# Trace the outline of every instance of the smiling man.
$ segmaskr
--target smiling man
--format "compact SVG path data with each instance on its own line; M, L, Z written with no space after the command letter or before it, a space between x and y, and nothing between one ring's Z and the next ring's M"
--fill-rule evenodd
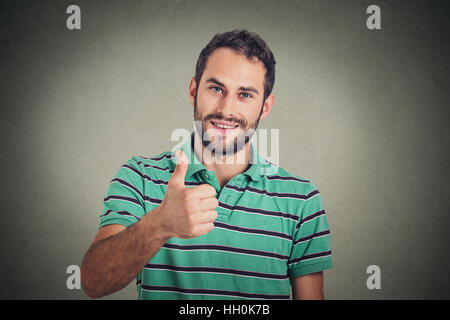
M244 30L236 30L215 36L201 52L189 88L189 97L194 109L195 130L177 153L164 152L152 158L133 157L119 169L106 194L97 235L84 258L81 271L83 289L92 299L118 291L136 278L139 299L289 299L291 286L293 299L323 299L323 271L332 267L329 229L320 193L310 180L293 175L263 159L258 153L250 140L260 121L268 116L274 103L273 87L275 76L275 60L270 49L258 35Z

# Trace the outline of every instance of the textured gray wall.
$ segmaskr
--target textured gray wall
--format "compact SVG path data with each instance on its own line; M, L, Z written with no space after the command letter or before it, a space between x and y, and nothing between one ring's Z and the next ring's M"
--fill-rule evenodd
M295 174L312 179L322 193L332 233L334 269L326 272L325 294L328 299L450 299L449 208L449 128L449 44L448 1L199 1L9 1L1 3L0 53L1 207L1 235L0 299L87 299L82 290L67 290L68 265L79 265L96 232L103 197L111 179L121 165L132 155L152 156L173 147L169 134L176 128L193 129L192 108L188 99L188 87L199 52L215 33L244 28L259 33L272 49L277 61L274 109L259 128L280 128L280 165ZM73 2L82 8L82 30L70 31L66 28L66 7ZM366 29L366 9L372 3L381 7L382 30ZM381 268L381 290L368 290L366 268L373 263ZM135 284L107 298L136 299Z

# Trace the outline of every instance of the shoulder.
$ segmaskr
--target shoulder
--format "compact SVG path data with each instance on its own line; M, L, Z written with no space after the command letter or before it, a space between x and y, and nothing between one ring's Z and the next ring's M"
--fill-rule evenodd
M267 168L266 174L265 178L271 189L276 189L282 192L294 193L300 195L305 198L309 197L318 192L317 188L314 184L311 179L306 177L297 175L281 167L277 166L271 163Z
M166 151L151 157L146 157L134 155L128 160L127 164L133 165L137 169L138 166L141 172L158 171L168 171L166 172L172 171L173 167L173 163L171 159L172 159L173 155L171 151Z

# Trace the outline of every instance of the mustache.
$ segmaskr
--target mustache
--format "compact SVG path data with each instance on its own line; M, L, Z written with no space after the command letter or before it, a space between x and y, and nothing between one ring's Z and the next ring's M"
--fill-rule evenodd
M242 127L244 128L247 127L247 122L245 119L241 119L234 117L225 117L221 114L217 113L215 114L211 114L207 115L204 119L204 121L206 121L214 119L219 120L236 123Z

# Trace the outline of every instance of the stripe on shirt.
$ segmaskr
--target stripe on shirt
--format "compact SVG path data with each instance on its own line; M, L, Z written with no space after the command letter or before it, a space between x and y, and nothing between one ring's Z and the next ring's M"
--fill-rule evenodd
M141 288L146 291L156 291L173 292L177 293L195 295L195 294L206 295L226 296L246 298L261 299L289 299L290 295L274 295L266 294L252 293L233 291L224 290L206 289L184 288L165 286L147 285L140 283Z
M313 259L326 257L331 255L332 251L330 249L329 251L325 251L311 254L302 256L303 257L296 258L288 261L288 265L291 264L303 261L305 261Z
M292 181L296 181L304 183L309 183L312 181L308 180L300 179L295 177L277 176L266 176L267 179L272 180L277 180Z
M157 161L159 161L165 158L170 159L172 159L172 154L170 153L168 154L166 154L159 157L150 158L150 160Z
M264 257L277 259L282 260L288 260L288 256L275 253L258 250L246 249L242 248L225 246L217 245L179 245L166 243L161 247L164 248L174 250L201 250L208 251L212 250L217 251L221 251L235 253L239 254L260 256Z
M303 237L293 242L293 246L297 245L299 243L314 239L314 238L318 238L322 236L324 236L330 234L330 232L329 230L325 230L325 231L318 232L305 237Z
M280 193L270 192L251 187L241 188L236 186L230 185L225 185L226 188L241 192L247 191L258 194L267 196L271 198L286 198L297 199L306 200L315 195L320 191L316 190L315 190L305 195L290 193Z
M299 221L296 227L296 229L300 229L298 228L304 223L313 220L318 217L324 215L325 215L325 210L321 210L316 212L312 214L311 214L308 216Z
M144 199L144 195L135 187L126 181L122 179L118 178L114 178L115 179L111 180L111 183L116 182L117 182L122 185L123 185L128 188L134 191L140 195L142 199Z
M142 179L149 181L155 184L156 185L168 185L168 180L153 179L148 176L144 174L143 174L134 168L130 166L125 164L125 165L121 166L128 169L139 175ZM188 186L195 186L200 185L205 183L202 182L195 182L185 181L185 185Z
M164 168L153 165L148 164L144 164L144 167L149 167L162 171L167 171L172 174L174 170L170 170L169 166ZM142 160L137 162L138 165L143 164Z
M230 230L235 231L242 233L255 234L276 237L292 241L292 236L287 234L277 232L258 229L248 228L239 227L215 221L214 223L214 227Z
M192 266L177 266L165 264L158 264L150 263L145 266L146 270L147 269L168 270L178 272L186 272L209 273L213 273L228 274L244 276L256 278L275 279L279 279L281 280L288 279L289 276L286 274L274 274L257 272L244 270L225 268L214 267Z
M107 210L104 214L100 215L100 217L104 217L112 213L116 213L120 215L131 216L135 218L139 221L140 221L140 218L138 216L134 215L127 211L119 211Z
M142 207L141 203L137 200L134 198L124 196L114 195L110 195L105 198L104 197L104 202L106 202L113 199L116 200L120 200L130 202L134 204L136 204Z
M232 211L234 210L241 211L248 213L265 215L269 216L273 216L287 218L292 220L297 221L299 220L299 216L293 214L287 213L282 212L272 211L256 208L252 208L238 205L233 206L222 202L219 202L219 207Z

